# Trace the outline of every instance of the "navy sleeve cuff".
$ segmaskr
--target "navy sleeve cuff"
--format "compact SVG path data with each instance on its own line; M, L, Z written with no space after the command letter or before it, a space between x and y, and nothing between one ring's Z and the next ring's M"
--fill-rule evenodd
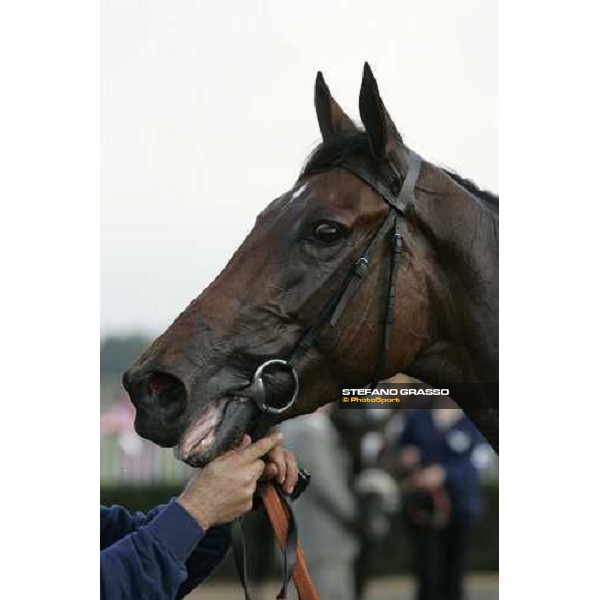
M182 563L186 561L205 534L204 530L182 506L177 501L172 501L143 529L145 529L172 551L173 553Z

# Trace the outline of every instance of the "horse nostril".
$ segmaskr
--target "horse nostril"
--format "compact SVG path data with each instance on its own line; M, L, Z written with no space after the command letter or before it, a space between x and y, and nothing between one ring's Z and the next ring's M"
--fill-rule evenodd
M187 393L184 383L178 378L163 371L155 370L132 370L124 374L123 383L136 410L144 412L157 418L175 418L185 410L187 399Z
M149 390L154 394L159 395L168 390L177 386L181 386L182 385L179 379L166 373L160 372L153 372L148 378L147 382Z

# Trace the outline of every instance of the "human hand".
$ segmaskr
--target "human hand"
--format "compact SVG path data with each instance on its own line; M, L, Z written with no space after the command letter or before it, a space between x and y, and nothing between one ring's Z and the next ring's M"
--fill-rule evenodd
M266 465L261 480L267 480L276 479L286 493L291 495L298 481L299 473L298 463L295 456L292 451L277 444L266 456Z
M257 481L264 471L265 463L261 458L281 442L283 435L279 433L274 433L253 443L248 435L244 435L241 444L235 449L231 450L216 458L195 474L177 500L181 505L198 523L205 530L215 525L230 522L250 510Z

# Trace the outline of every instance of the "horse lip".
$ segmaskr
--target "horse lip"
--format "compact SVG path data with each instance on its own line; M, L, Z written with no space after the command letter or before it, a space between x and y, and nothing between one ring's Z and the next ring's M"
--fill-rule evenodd
M249 399L235 394L229 394L215 400L199 414L194 417L181 436L175 450L176 458L194 467L203 466L219 454L230 449L239 443L244 433L246 433L253 419L247 416L254 416L255 406Z
M187 462L192 459L199 447L208 440L213 437L224 416L226 405L232 398L225 396L214 401L207 405L199 414L195 415L182 434L176 449L176 454L179 459Z

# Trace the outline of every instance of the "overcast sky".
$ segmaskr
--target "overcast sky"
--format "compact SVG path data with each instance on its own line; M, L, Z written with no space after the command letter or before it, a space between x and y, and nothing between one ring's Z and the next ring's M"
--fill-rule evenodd
M279 0L202 2L190 0L103 0L102 5L102 82L101 333L124 331L160 332L216 276L253 224L256 214L270 201L291 187L307 154L320 140L313 104L313 86L317 70L322 70L334 96L350 116L358 120L358 99L363 61L368 60L378 81L381 94L405 141L428 159L452 168L487 188L498 192L498 91L497 2L485 0L304 1L292 3Z

